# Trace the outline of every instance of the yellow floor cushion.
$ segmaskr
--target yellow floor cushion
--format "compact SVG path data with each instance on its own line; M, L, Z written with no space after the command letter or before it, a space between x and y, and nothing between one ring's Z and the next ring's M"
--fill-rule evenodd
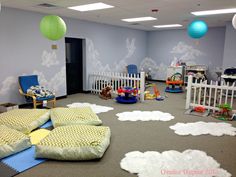
M30 138L26 135L16 130L3 125L0 125L0 159L16 153L28 148L31 147Z
M109 127L102 126L80 125L71 125L65 126L58 127L52 130L51 133L37 144L36 145L36 158L46 158L58 160L89 160L99 158L101 158L106 150L110 143L110 139L111 133Z
M38 143L50 133L52 131L45 129L39 129L37 130L36 130L30 133L29 135L31 142L32 145L36 145Z
M33 130L36 128L37 128L42 125L49 120L49 116L50 116L49 110L39 109L16 109L0 114L0 125L5 125L9 127L17 130L22 132L26 134L28 134Z
M90 107L81 107L79 108L55 108L51 110L50 114L53 126L56 127L61 126L78 124L93 125L101 125L102 123L102 122L98 117L92 110Z

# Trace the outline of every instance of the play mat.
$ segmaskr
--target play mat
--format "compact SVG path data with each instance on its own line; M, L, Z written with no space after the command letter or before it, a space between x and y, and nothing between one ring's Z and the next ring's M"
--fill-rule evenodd
M89 103L81 103L77 102L79 103L74 103L66 105L70 108L85 107L89 107L87 106L91 107L91 108L93 111L94 112L97 114L110 111L114 109L113 107L110 107L98 105Z
M192 150L190 149L183 152L179 152L174 150L166 151L162 152L162 153L154 151L148 151L143 153L138 151L135 151L127 153L120 163L121 168L131 173L135 174L139 177L198 177L231 177L231 174L225 170L221 168L219 163L211 157L206 154L205 152L197 150Z
M195 122L193 123L176 123L175 125L171 126L170 125L170 129L174 130L176 134L181 135L194 135L192 136L204 135L209 134L213 136L219 136L226 135L235 136L236 134L236 128L232 127L232 125L228 123L221 122L215 123L217 122Z
M123 121L169 121L173 119L174 119L174 115L173 117L170 113L166 113L159 111L130 111L132 112L127 112L117 113L116 116L118 116L118 120Z

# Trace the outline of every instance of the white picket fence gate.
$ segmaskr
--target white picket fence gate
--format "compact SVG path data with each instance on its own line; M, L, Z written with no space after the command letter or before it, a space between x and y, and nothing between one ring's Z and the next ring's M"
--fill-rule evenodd
M196 106L204 106L206 109L211 110L214 112L217 110L219 110L218 106L222 104L229 104L232 108L234 105L236 93L236 87L235 82L232 84L226 83L223 81L220 82L220 86L218 82L215 82L211 81L210 84L207 84L207 81L200 81L200 83L198 83L196 79L194 83L193 82L193 78L192 76L188 76L187 94L186 103L186 109L192 108Z
M102 89L106 87L108 85L112 86L112 91L113 93L117 93L118 88L123 87L134 87L140 90L140 101L142 102L144 101L145 81L145 72L141 72L140 74L132 74L124 73L104 72L94 72L89 75L89 77L90 89L92 93L96 94L100 93Z

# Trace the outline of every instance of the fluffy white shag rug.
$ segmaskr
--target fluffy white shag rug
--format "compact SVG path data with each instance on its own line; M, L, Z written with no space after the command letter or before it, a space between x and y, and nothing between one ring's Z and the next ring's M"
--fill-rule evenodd
M94 112L97 114L105 112L107 112L114 109L113 107L108 107L94 104L88 103L74 103L67 105L69 108L84 107L89 107L87 106L91 107L91 108L93 111Z
M174 115L173 117L170 113L166 113L159 111L134 111L130 112L126 112L118 113L115 115L118 116L118 120L123 121L140 121L138 120L145 121L169 121L173 119L174 119Z
M220 164L211 157L206 154L205 152L197 150L190 150L190 149L183 152L173 151L175 150L166 151L161 153L154 151L148 151L143 153L138 151L135 151L127 153L120 163L121 168L131 173L137 174L140 177L199 177L231 177L232 175L225 170L220 168Z
M209 134L215 136L219 136L226 135L235 136L236 134L236 128L232 127L232 125L228 123L223 123L209 122L205 122L199 121L201 122L189 123L176 123L175 125L171 126L170 125L170 129L174 130L176 134L181 135L194 135L192 136L204 135Z

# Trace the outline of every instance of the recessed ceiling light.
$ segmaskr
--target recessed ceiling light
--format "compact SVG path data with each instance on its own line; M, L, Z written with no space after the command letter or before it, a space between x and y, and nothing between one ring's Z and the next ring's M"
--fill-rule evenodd
M115 7L101 2L97 3L82 5L69 7L67 8L79 11L83 11L81 12L86 11L99 10L104 9L111 8Z
M157 25L152 27L159 28L169 28L182 27L182 25L180 24L169 24L165 25Z
M122 21L129 22L133 22L146 21L157 20L157 18L151 17L137 17L139 18L134 18L122 19Z
M222 9L214 10L200 11L192 12L190 13L196 16L210 15L223 14L232 13L236 13L236 8L231 8L229 9Z

